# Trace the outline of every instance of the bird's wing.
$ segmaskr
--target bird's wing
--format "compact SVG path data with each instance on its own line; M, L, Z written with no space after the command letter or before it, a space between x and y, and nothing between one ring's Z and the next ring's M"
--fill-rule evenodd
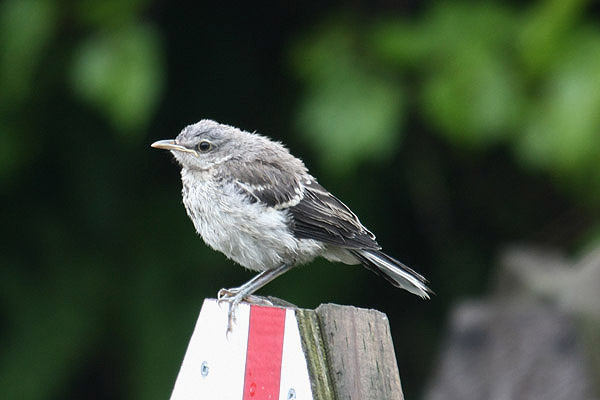
M260 202L277 209L284 209L299 202L303 194L303 190L300 180L302 175L297 175L278 164L261 161L253 162L231 168L227 171L228 177L222 176L222 179L231 179L241 192L245 194L251 202Z
M348 248L373 249L380 249L374 235L362 225L356 215L342 202L330 193L311 176L303 185L303 195L300 201L289 209L294 221L294 233L298 238L315 239L326 243Z
M374 235L363 226L357 217L348 207L319 184L314 178L303 171L298 174L277 164L260 161L227 170L242 193L245 193L252 202L260 202L280 210L288 210L291 218L290 225L297 238L318 240L325 243L353 249L380 249Z

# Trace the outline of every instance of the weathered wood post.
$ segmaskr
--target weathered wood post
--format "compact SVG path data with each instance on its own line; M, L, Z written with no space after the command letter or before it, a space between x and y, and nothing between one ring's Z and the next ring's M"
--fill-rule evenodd
M401 385L387 317L379 311L331 304L320 305L315 311L290 307L262 306L241 303L236 312L236 322L231 333L226 335L228 304L219 305L215 299L205 299L171 396L171 400L198 399L220 399L259 400L265 399L296 400L372 399L376 400L403 399Z

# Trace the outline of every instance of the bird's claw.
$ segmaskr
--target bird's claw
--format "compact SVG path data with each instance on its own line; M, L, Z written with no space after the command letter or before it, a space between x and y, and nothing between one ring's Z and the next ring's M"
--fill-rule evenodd
M227 335L232 331L233 325L236 321L235 314L235 310L238 304L242 301L244 296L240 292L236 287L232 289L222 289L218 291L217 296L217 300L218 304L225 302L229 303L228 316L228 320L226 333Z
M232 331L233 325L236 321L235 312L237 307L240 302L245 301L251 304L260 305L273 306L272 302L262 297L246 294L238 288L227 289L223 288L218 291L217 296L217 301L220 305L223 301L229 303L228 317L227 334L228 334Z

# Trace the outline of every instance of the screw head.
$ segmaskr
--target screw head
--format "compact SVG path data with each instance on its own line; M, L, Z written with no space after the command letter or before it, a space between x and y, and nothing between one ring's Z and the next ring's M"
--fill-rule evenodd
M204 378L208 375L209 371L209 367L206 361L203 361L201 365L201 371L200 371L203 378Z
M290 400L295 400L296 398L296 393L294 388L290 388L287 395L287 399Z

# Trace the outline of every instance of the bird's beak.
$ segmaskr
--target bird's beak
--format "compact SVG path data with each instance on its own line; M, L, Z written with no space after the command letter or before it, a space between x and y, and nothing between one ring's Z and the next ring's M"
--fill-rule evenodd
M170 140L160 140L155 142L151 144L151 147L161 149L179 151L191 153L195 155L197 155L196 151L194 150L178 144L174 140L168 139Z

